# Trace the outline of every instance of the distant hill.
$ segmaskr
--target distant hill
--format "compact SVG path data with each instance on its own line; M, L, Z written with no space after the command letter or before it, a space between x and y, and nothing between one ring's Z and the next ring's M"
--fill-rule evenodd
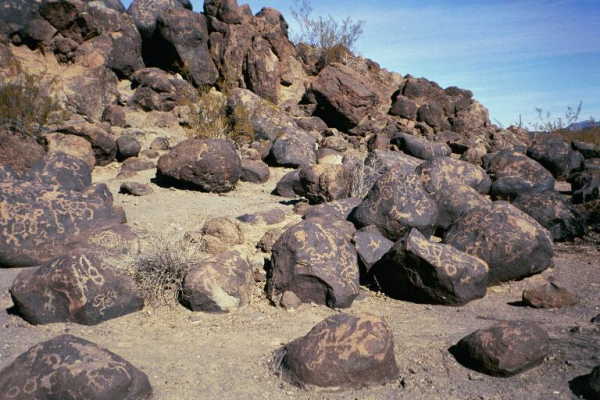
M584 121L576 122L571 124L566 128L570 131L578 131L591 128L600 127L600 121L586 120L588 121Z

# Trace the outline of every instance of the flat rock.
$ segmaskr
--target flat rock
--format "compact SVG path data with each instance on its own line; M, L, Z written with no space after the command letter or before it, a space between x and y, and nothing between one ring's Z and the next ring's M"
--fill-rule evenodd
M134 182L123 182L120 187L120 193L133 195L136 196L145 196L153 193L154 191L150 185Z

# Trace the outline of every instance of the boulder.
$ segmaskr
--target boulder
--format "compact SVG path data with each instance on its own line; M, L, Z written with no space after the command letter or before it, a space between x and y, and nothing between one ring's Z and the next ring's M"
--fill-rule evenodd
M440 142L432 142L416 136L401 132L400 132L391 137L391 143L397 145L399 149L412 156L425 160L430 160L441 157L448 157L451 153L451 149L447 144Z
M292 168L296 168L316 163L316 139L308 133L304 131L299 130L293 133L284 133L275 140L270 152L269 161L272 165Z
M490 269L489 276L489 283L493 284L523 278L543 271L553 265L553 256L552 237L550 233L531 217L510 204L502 201L492 203L491 207L477 208L466 213L454 223L444 237L444 242L453 246L459 250L480 258L487 262Z
M535 323L526 321L505 321L488 328L478 330L460 340L458 344L452 350L459 361L470 368L494 376L512 376L537 366L541 364L550 351L550 340L545 331Z
M585 159L600 158L600 150L596 144L575 140L571 142L572 149L582 154Z
M192 267L186 275L183 282L183 289L182 302L193 311L216 312L216 313L229 312L249 304L251 291L254 280L252 270L247 261L242 258L240 254L234 251L229 251L218 255L202 260Z
M82 137L90 143L95 157L95 165L104 166L115 160L117 152L116 138L110 133L97 124L90 123L83 120L71 120L57 127L56 132L63 134Z
M181 9L186 8L185 3L179 0L134 0L130 5L127 11L132 18L137 28L144 39L145 40L150 40L154 35L156 30L158 17L169 9ZM191 3L187 8L191 10Z
M314 386L339 389L346 388L358 388L367 386L384 384L398 377L399 373L394 354L394 347L392 331L383 319L367 314L357 316L341 313L329 317L314 326L308 334L289 343L279 351L281 373L286 379L300 386Z
M33 136L21 129L5 126L0 126L0 166L8 167L17 172L24 172L28 170L35 164L44 158L46 154L46 150L42 143Z
M226 217L215 217L217 218L212 218L206 221L201 231L202 235L214 237L224 244L231 246L244 243L244 236L240 226L239 222L234 219Z
M449 186L460 185L466 185L471 187L481 193L488 193L491 185L491 180L487 173L481 168L465 161L455 159L448 157L444 157L424 162L417 167L416 171L421 177L427 190L432 194L438 192L444 188Z
M383 236L379 231L376 226L371 225L362 228L354 233L353 241L360 261L366 273L370 272L372 266L376 264L394 245L394 243Z
M571 185L572 199L573 203L577 204L591 202L600 198L600 171L592 170L584 170L584 171L571 175L568 180Z
M162 56L159 65L167 65L176 66L177 70L197 87L204 85L213 85L217 81L218 73L216 66L210 56L208 45L209 37L205 16L183 8L170 8L163 11L156 20L156 32L153 38L154 46L153 51Z
M462 252L449 245L431 242L414 228L407 236L396 242L388 253L373 267L372 272L383 291L392 297L421 302L451 305L463 305L473 300L485 297L487 286L489 269L487 263L481 259Z
M38 344L16 358L13 362L0 372L0 392L5 393L6 398L22 400L28 399L45 400L78 398L92 400L112 399L117 400L146 400L152 398L152 390L147 376L121 357L84 339L65 334Z
M180 143L164 155L159 158L158 162L157 179L163 183L197 189L202 191L219 193L233 190L241 175L241 161L232 143L223 139L189 139Z
M117 160L122 161L131 157L137 157L141 150L141 145L137 139L131 136L125 135L120 137L116 140L117 148Z
M370 112L374 111L379 102L378 94L371 88L367 79L358 72L347 66L341 64L327 65L312 83L309 90L316 99L318 106L315 114L325 121L328 126L344 131L350 130L360 124Z
M362 201L362 199L354 197L350 197L339 200L336 200L311 206L303 216L304 219L315 218L337 219L346 220L351 213L353 209L357 207Z
M359 292L359 272L356 252L351 242L354 231L353 225L345 221L321 219L314 218L297 224L286 230L273 246L272 253L272 264L267 285L267 292L270 299L276 303L283 292L287 290L294 292L303 302L313 302L335 308L349 308Z
M396 168L400 168L404 174L409 174L414 173L417 167L425 161L409 155L402 152L386 150L377 150L377 149L368 153L364 163L365 167L373 171L378 171L382 172L390 169L394 167Z
M470 186L458 183L459 184L445 184L439 187L439 189L432 194L437 204L438 210L438 217L436 224L439 228L445 231L449 228L459 219L464 215L473 210L480 208L484 208L491 207L492 201L478 192Z
M537 161L549 171L550 171L555 178L559 179L563 179L569 176L572 171L581 168L584 159L582 154L572 149L569 143L561 136L557 134L536 134L527 151L528 156Z
M107 320L141 310L145 302L139 294L132 278L106 262L101 260L101 256L90 252L78 251L61 257L38 268L24 270L17 276L10 289L10 293L13 300L15 312L29 322L36 325L58 322L73 322L86 325L94 325Z
M526 193L518 195L512 204L532 217L544 227L549 230L554 241L566 241L574 238L583 236L586 232L585 218L568 203L568 198L554 191L547 191L539 193Z
M360 228L370 225L375 225L385 237L393 241L398 240L413 228L417 228L427 235L433 233L438 216L438 210L436 202L426 191L419 177L415 174L405 174L401 168L394 167L378 179L363 202L353 210L349 218Z
M47 143L48 153L64 153L82 160L91 168L95 167L96 159L92 147L89 141L88 141L82 137L57 133L51 133L44 135Z
M389 112L392 115L411 120L417 120L417 110L418 108L416 103L410 99L406 97L401 94L397 94L394 99L391 108Z
M241 162L241 174L240 178L242 182L260 183L264 183L268 181L270 176L270 172L269 168L267 164L260 160L254 160L242 159Z
M150 145L149 149L152 150L158 150L162 151L169 150L170 146L169 139L165 137L155 137L157 138L153 139Z
M552 282L550 282L524 290L522 295L523 303L528 306L535 308L559 308L573 306L578 303L578 299L576 295Z
M555 180L551 173L540 164L534 160L521 153L508 151L499 151L501 152L491 153L484 157L484 167L493 179L491 190L491 194L500 198L513 198L522 193L533 192L541 192L554 189Z
M286 215L284 210L275 208L273 209L267 210L256 213L250 214L245 214L238 217L237 219L242 222L247 223L254 225L260 225L258 224L268 225L272 225L282 223L285 219Z
M65 190L57 185L50 185L34 180L3 179L0 183L0 209L4 210L5 216L0 222L0 267L25 267L43 264L64 254L74 248L90 245L90 238L103 232L116 232L131 238L131 232L122 224L124 217L122 210L114 207L112 195L105 184L91 186L81 191Z
M350 197L351 186L350 181L351 177L349 172L344 166L340 165L319 164L302 167L299 171L300 184L302 185L304 195L311 203L316 204L323 203Z
M60 152L55 153L51 153L44 159L39 161L29 170L27 175L20 176L27 180L45 185L55 186L64 191L83 191L90 187L92 182L92 169L85 161L67 154Z
M585 381L586 391L589 396L589 398L594 399L600 397L600 366L596 366L589 374L585 376Z
M128 104L145 111L172 111L174 108L182 103L194 101L196 97L196 93L192 86L185 81L157 68L144 68L137 71L132 76L132 86L135 90L133 96L129 99Z
M299 170L295 170L287 173L280 179L275 188L274 193L282 197L293 198L303 195L303 187L300 181Z

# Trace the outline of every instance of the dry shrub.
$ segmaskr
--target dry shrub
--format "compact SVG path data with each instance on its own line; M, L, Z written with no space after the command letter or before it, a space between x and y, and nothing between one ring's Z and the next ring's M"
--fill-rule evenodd
M200 138L227 138L237 142L246 136L253 140L254 134L254 130L250 118L250 114L244 105L239 104L230 110L227 104L227 99L225 95L213 89L200 88L199 91L199 99L197 103L188 105L191 121L188 136Z
M204 256L201 247L193 243L184 240L174 241L164 237L153 237L145 248L140 250L131 263L131 272L147 304L154 307L164 305L171 306L176 305L183 291L183 281L189 269L198 263Z
M66 113L58 101L49 93L54 81L44 80L42 75L35 75L21 71L14 79L10 79L0 83L0 124L17 129L22 132L35 136L41 135L47 125L59 122L66 119Z

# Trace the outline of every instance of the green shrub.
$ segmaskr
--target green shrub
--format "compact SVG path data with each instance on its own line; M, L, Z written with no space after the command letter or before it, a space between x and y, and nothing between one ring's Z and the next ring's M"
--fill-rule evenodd
M45 81L41 75L35 75L24 72L20 72L17 77L0 83L0 124L7 124L16 128L23 132L37 137L44 129L48 124L59 122L66 118L66 113L63 109L60 104L50 93L50 88L54 81Z

